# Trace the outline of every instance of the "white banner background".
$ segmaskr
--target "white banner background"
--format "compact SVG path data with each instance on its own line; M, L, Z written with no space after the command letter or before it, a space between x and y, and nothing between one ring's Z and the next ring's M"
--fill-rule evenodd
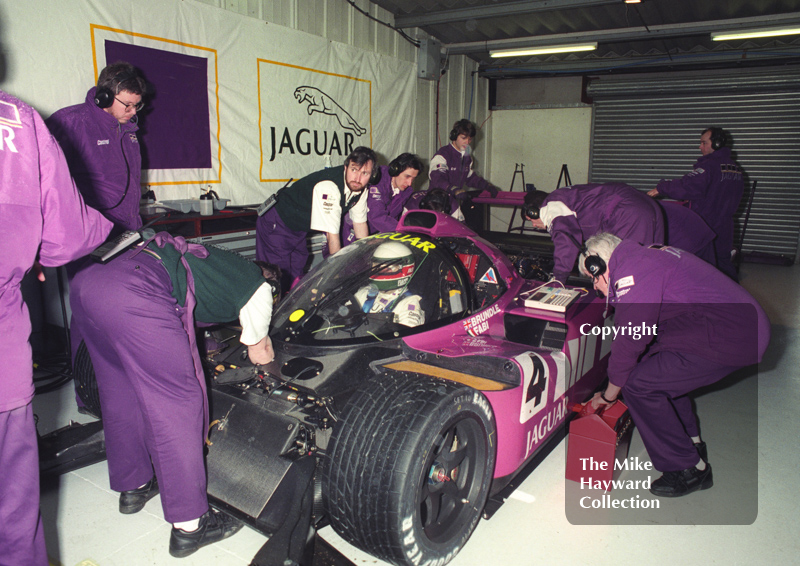
M414 151L415 65L189 0L138 0L134 2L109 2L105 0L26 0L0 4L0 36L5 66L0 88L30 103L45 117L61 107L80 103L97 78L95 73L105 65L102 43L105 39L196 56L206 56L209 61L209 116L197 117L210 121L212 168L144 171L142 180L151 185L160 200L197 197L208 183L220 196L240 205L258 203L289 180L344 161L333 141L345 152L345 136L352 136L352 146L371 145L385 164L400 152ZM272 157L271 128L275 128L278 147L286 134L293 151L286 145ZM302 91L296 95L296 90L305 85L317 91ZM319 152L327 135L325 155ZM348 125L347 113L358 126ZM323 109L308 113L311 105Z

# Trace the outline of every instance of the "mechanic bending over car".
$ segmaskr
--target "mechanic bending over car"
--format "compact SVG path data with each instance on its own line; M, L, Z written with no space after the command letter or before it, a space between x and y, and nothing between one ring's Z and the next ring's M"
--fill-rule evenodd
M656 338L618 335L612 343L608 371L609 383L604 391L596 393L590 402L595 409L611 404L622 394L653 464L663 475L652 483L650 490L656 496L677 497L713 486L712 472L688 394L697 389L717 382L736 370L760 362L770 340L770 322L757 301L745 290L712 265L680 249L664 246L643 247L633 240L621 240L612 234L600 233L589 239L579 261L580 272L593 278L595 290L607 296L607 302L615 307L615 326L658 325Z
M388 265L370 276L370 283L356 291L355 296L364 312L371 313L390 312L394 314L394 321L405 326L415 327L425 323L425 314L421 307L421 296L409 292L407 288L415 269L415 261L411 250L403 243L391 241L383 243L375 249L372 259L373 266Z
M548 230L554 245L554 278L565 284L579 254L579 245L598 232L609 232L623 239L631 239L642 244L664 243L665 229L662 209L654 201L633 187L623 183L606 183L575 185L557 189L550 193L539 191L526 193L522 216L531 221L534 228Z
M302 277L309 255L306 240L307 233L313 230L325 232L329 253L334 254L341 249L342 216L349 213L356 239L361 239L369 234L367 219L367 193L364 189L370 181L377 182L377 158L372 149L365 147L356 147L346 159L343 166L329 168L310 174L278 192L276 204L259 218L256 225L256 253L257 259L275 264L283 270L282 289L288 292L293 282Z
M138 513L160 490L165 519L173 524L169 546L171 556L186 557L199 548L230 536L242 528L239 522L209 507L204 459L204 443L208 426L208 401L205 378L195 342L194 322L217 323L239 319L242 327L241 342L246 344L250 361L262 365L275 359L268 333L277 287L264 279L261 267L228 250L187 243L184 239L161 232L145 244L135 247L106 264L91 263L76 275L78 294L72 299L80 305L86 317L84 339L93 363L102 407L111 489L121 492L119 506L121 514Z

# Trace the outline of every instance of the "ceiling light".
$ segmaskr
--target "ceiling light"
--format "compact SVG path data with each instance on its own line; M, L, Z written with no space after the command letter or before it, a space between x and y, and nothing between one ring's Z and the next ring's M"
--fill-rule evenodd
M624 0L624 3L629 4L636 4L641 3L641 0Z
M597 47L597 42L592 43L572 44L525 48L501 50L496 50L490 51L490 56L494 58L503 57L514 57L532 55L536 55L574 52L585 51L594 51Z
M800 27L792 28L774 28L747 30L723 32L716 32L710 34L713 41L720 41L744 39L800 34Z

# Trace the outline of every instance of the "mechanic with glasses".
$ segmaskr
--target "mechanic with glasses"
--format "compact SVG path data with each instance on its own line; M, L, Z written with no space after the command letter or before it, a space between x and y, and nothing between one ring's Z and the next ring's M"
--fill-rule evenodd
M141 195L141 155L137 135L138 126L137 121L143 98L147 91L145 81L138 69L126 62L118 62L104 68L101 72L96 86L89 89L83 103L60 109L50 116L45 123L62 148L76 185L87 204L100 212L114 224L110 237L115 237L126 230L137 230L143 226L139 210ZM84 317L79 305L71 305L70 340L72 360L76 360L84 332L83 323ZM80 291L74 287L74 274L92 260L85 258L68 265L67 270L70 286L70 298ZM75 395L79 410L87 411L80 398Z
M633 240L624 240L603 231L589 239L579 261L580 271L593 278L595 290L604 295L615 310L615 332L608 367L608 385L604 391L596 393L590 402L595 409L614 403L621 393L655 468L664 474L649 487L652 494L663 497L676 497L713 487L713 479L707 448L701 437L689 394L697 389L717 382L739 369L761 361L770 339L770 322L758 302L744 289L712 265L683 250L667 246L642 246ZM633 331L655 328L655 334Z
M63 149L72 175L83 197L89 205L98 210L116 225L113 234L128 230L135 230L143 226L139 211L141 195L141 154L137 134L138 113L144 106L143 97L147 91L145 81L138 70L127 62L117 62L101 70L97 85L89 90L83 103L58 110L45 121Z

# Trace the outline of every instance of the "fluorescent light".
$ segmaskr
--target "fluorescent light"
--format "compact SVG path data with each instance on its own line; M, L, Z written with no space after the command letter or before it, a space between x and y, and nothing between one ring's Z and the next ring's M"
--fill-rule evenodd
M716 32L710 34L713 41L720 41L768 37L800 34L800 26L793 28L774 28L747 30L724 32Z
M636 4L641 3L641 0L624 0L624 3L629 4Z
M550 46L490 51L490 56L494 58L503 57L512 57L547 54L574 52L587 51L594 51L597 47L597 42L576 44L569 44Z

